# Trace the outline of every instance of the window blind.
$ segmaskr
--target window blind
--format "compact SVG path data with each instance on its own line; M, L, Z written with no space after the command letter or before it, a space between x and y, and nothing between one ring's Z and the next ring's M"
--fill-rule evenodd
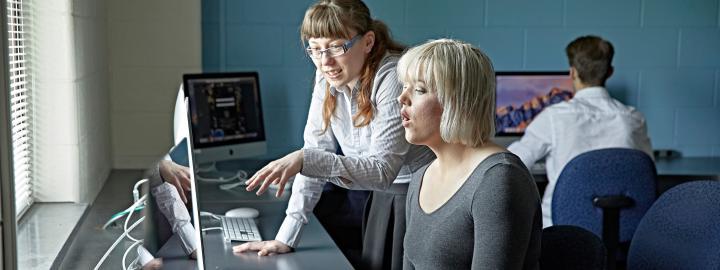
M25 22L26 14L23 9L23 0L7 0L8 20L8 50L10 94L10 106L12 137L15 194L16 212L17 218L21 217L33 203L32 169L31 150L32 152L31 97L28 75L28 65L26 51L26 41Z

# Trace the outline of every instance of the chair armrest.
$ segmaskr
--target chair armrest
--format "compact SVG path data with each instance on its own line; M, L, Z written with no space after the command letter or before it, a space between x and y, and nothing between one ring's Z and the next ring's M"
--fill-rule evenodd
M625 208L630 207L634 205L634 201L632 198L622 195L612 195L610 196L605 196L595 197L593 200L593 205L604 209L609 208Z

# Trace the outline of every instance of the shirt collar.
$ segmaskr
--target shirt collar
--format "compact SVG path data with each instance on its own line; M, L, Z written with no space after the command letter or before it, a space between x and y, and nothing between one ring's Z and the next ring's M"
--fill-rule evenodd
M339 93L343 93L347 94L349 93L345 93L346 91L339 90L334 87L335 86L330 85L329 89L331 90L329 91L332 96L336 96L338 92ZM360 83L358 82L355 86L350 92L351 95L349 96L354 96L351 94L354 94L358 88ZM347 89L349 88L344 88ZM327 83L326 81L325 83Z
M604 87L598 86L592 86L594 87L590 87L584 88L576 92L573 98L605 98L610 97L610 96L608 92Z

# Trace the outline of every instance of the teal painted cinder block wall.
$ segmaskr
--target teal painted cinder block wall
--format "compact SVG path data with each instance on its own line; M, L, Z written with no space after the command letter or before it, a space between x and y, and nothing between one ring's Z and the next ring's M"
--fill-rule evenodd
M637 108L645 114L654 148L676 149L686 156L720 156L720 0L610 0L606 1L570 0L367 0L374 17L387 23L396 39L408 45L414 45L430 39L447 37L465 40L483 49L492 59L496 70L567 70L564 46L579 35L596 34L610 40L616 48L615 73L608 82L608 87L614 97ZM302 0L202 0L202 46L203 68L205 72L257 70L260 74L268 141L269 155L278 156L302 146L302 133L307 115L314 69L310 61L305 57L298 30L305 11L314 1Z

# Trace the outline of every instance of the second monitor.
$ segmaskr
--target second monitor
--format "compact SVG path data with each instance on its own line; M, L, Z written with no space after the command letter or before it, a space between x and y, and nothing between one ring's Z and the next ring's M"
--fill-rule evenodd
M496 72L496 131L498 135L512 135L517 136L522 134L529 123L546 107L556 103L570 99L573 94L573 88L572 81L567 72Z
M553 104L568 100L573 97L573 85L568 71L524 71L520 72L496 72L496 113L495 118L496 130L495 141L505 147L521 137L532 120L545 108Z
M267 147L263 119L258 76L258 72L236 72L234 73L219 73L187 74L183 75L184 83L184 90L190 104L191 126L193 136L194 154L197 163L204 163L265 155Z

